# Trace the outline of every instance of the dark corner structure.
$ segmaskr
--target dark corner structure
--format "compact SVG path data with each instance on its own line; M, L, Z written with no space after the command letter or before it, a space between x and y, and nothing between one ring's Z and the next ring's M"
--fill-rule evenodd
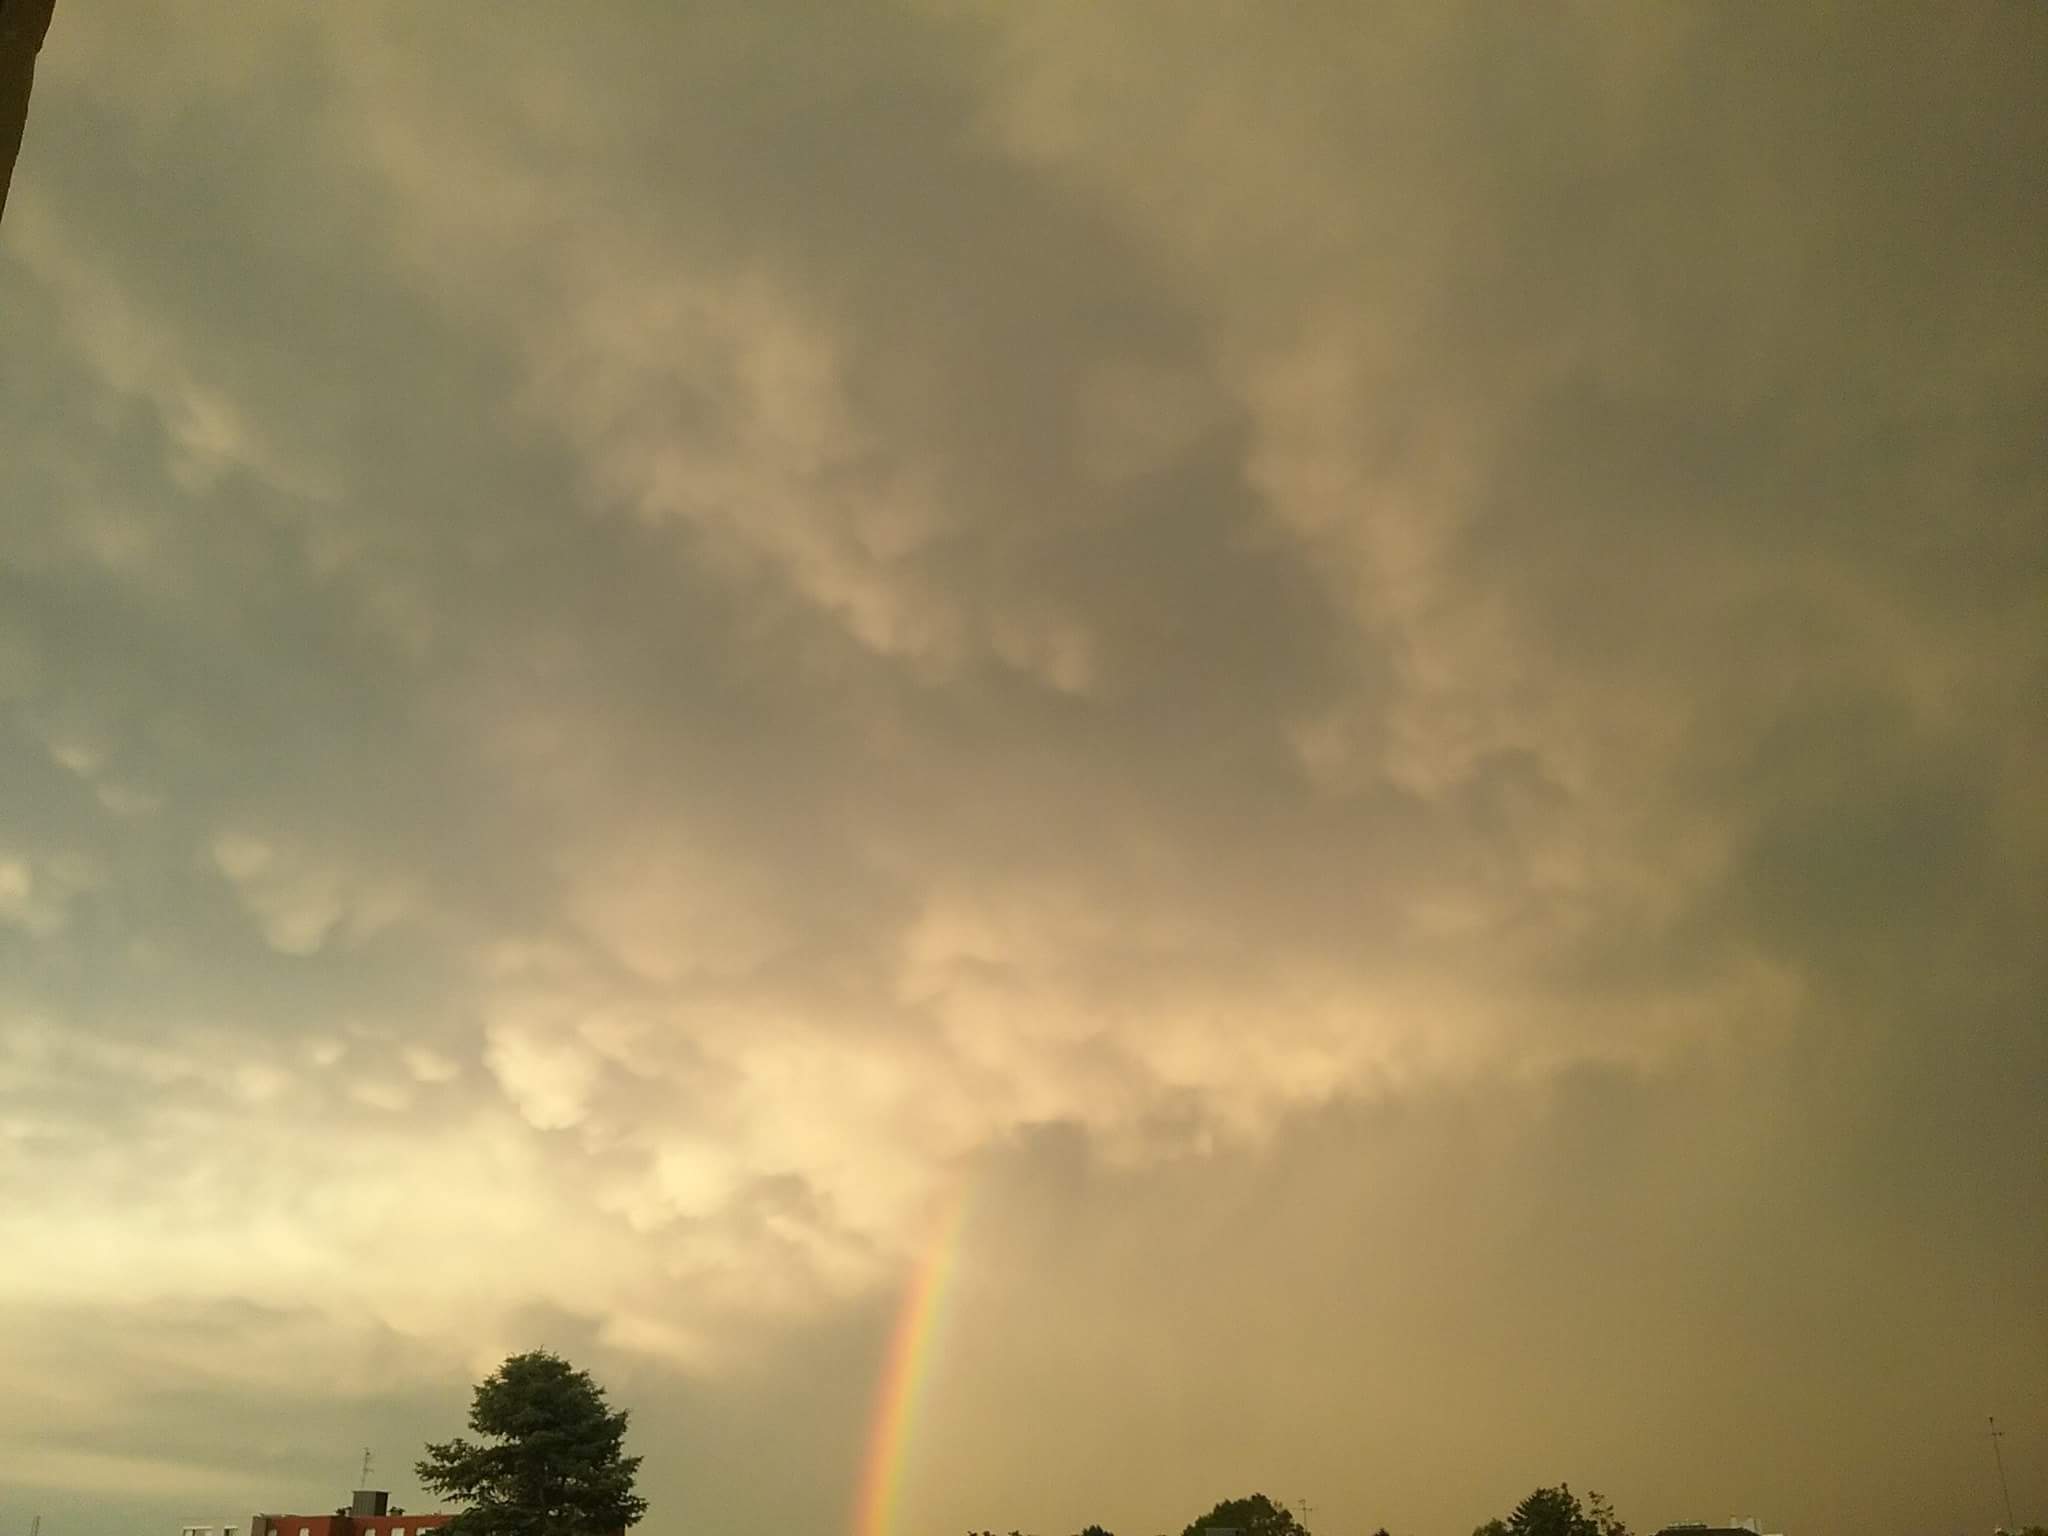
M51 21L56 0L0 0L0 212L4 209L25 127L36 58Z

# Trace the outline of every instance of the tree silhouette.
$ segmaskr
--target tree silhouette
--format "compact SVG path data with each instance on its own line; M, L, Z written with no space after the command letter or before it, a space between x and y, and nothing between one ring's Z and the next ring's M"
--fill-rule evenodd
M1247 1497L1218 1503L1209 1513L1199 1517L1184 1529L1182 1536L1197 1536L1208 1530L1240 1530L1251 1536L1308 1536L1307 1531L1286 1508L1260 1492Z
M52 19L55 0L0 0L0 211L4 209L11 178L24 133L37 56Z
M1523 1499L1503 1522L1493 1521L1475 1531L1473 1536L1494 1536L1495 1531L1504 1531L1507 1536L1631 1536L1628 1526L1616 1517L1610 1503L1598 1492L1589 1492L1583 1505L1565 1483L1553 1488L1539 1488Z
M430 1445L415 1470L426 1488L469 1505L447 1528L449 1536L616 1536L645 1515L646 1502L632 1491L641 1457L621 1454L629 1414L607 1409L604 1393L589 1376L548 1351L511 1356L475 1389L469 1428L495 1443L480 1444L460 1439Z

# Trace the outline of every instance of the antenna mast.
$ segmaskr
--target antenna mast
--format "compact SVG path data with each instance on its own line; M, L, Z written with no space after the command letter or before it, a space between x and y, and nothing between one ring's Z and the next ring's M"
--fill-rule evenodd
M360 1476L357 1486L362 1489L369 1489L369 1479L372 1463L372 1454L370 1449L366 1447L363 1452Z
M2004 1434L1996 1425L1995 1416L1987 1416L1990 1428L1988 1433L1992 1444L2006 1517L2005 1531L2013 1531L2015 1524L2006 1475L2003 1468L2000 1442Z

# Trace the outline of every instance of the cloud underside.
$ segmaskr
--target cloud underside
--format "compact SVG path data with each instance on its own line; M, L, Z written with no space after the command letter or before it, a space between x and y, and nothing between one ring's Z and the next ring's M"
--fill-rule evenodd
M803 1339L846 1362L947 1201L980 1189L986 1316L1008 1319L986 1377L1030 1400L1029 1348L1126 1361L1144 1394L1222 1388L1173 1341L1226 1318L1311 1373L1251 1267L1195 1242L1203 1191L1305 1256L1283 1291L1326 1347L1475 1389L1474 1350L1516 1372L1561 1369L1445 1317L1523 1316L1503 1236L1535 1211L1682 1276L1684 1231L1777 1252L1792 1276L1742 1293L1724 1340L1790 1339L1849 1251L1881 1269L1937 1214L1957 1255L2041 1256L2039 1128L2044 852L2044 340L2038 18L1517 14L1064 6L503 17L445 5L281 8L219 30L126 11L59 16L0 252L0 1159L0 1291L79 1439L43 1484L180 1497L223 1459L201 1442L94 1449L110 1400L186 1375L248 1405L288 1390L269 1359L324 1361L342 1398L459 1377L549 1319L625 1369L727 1383L742 1417ZM1378 1320L1350 1315L1335 1277L1377 1271L1365 1220L1404 1223L1421 1280L1377 1275ZM950 1513L990 1463L966 1431L926 1496ZM1200 1276L1140 1326L1149 1250ZM1278 1167L1332 1214L1318 1227L1258 1192ZM1204 1430L1184 1423L1137 1458L1161 1484ZM1967 1315L1992 1331L2026 1310L1996 1286ZM2048 1351L2038 1314L2016 1334L2015 1383ZM1906 1294L1884 1287L1857 1315L1909 1327ZM0 1470L29 1458L27 1425L0 1422Z

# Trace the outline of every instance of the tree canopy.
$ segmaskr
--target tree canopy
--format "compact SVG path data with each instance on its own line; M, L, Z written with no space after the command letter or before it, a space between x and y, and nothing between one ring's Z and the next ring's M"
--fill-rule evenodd
M1583 1504L1565 1483L1553 1488L1539 1488L1522 1500L1504 1521L1490 1521L1475 1530L1472 1536L1632 1536L1627 1525L1616 1517L1610 1503L1598 1492L1589 1491Z
M1306 1529L1295 1518L1291 1512L1262 1493L1256 1493L1248 1497L1220 1502L1211 1511L1185 1526L1182 1536L1199 1536L1203 1532L1213 1530L1241 1530L1252 1536L1308 1536Z
M588 1375L546 1350L512 1356L475 1388L468 1426L484 1443L460 1439L431 1444L415 1469L424 1487L469 1506L447 1528L448 1536L615 1536L643 1518L647 1503L633 1492L641 1457L622 1454L629 1414L607 1408L604 1391Z

